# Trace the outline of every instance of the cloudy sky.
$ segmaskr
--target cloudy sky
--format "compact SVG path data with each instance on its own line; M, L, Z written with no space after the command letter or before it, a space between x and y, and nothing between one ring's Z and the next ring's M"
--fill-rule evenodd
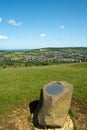
M35 48L52 47L87 47L87 0L0 0L0 49L31 49Z

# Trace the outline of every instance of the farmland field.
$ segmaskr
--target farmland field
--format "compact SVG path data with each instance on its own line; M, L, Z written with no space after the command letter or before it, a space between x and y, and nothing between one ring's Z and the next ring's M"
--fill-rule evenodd
M52 81L66 81L72 84L73 84L74 88L73 89L73 93L72 100L75 101L74 106L72 102L71 106L72 108L76 113L76 109L73 108L73 106L75 107L75 103L77 103L76 105L79 106L82 111L80 112L85 112L85 116L87 112L87 72L87 62L83 63L76 63L70 64L52 65L48 66L30 67L11 68L0 68L0 113L1 117L3 114L4 120L6 115L10 115L13 110L17 109L18 106L26 102L27 107L28 106L29 102L40 99L39 98L41 87L42 87L46 84Z

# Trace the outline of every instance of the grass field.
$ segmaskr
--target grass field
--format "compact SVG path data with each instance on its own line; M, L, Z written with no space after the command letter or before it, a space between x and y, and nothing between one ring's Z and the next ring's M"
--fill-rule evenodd
M56 65L40 67L29 67L11 68L6 68L4 69L0 68L0 114L5 114L9 112L11 112L12 109L16 107L20 104L26 101L30 101L39 99L40 89L46 84L54 80L59 81L65 80L66 81L73 84L74 88L73 93L73 98L76 99L84 105L87 103L87 63L78 63L76 64Z

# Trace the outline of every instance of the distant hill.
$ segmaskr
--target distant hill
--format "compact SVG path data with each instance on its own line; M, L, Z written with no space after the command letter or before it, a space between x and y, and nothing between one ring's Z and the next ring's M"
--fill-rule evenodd
M38 52L40 54L48 52L57 52L70 53L74 53L83 54L87 54L87 47L73 47L59 48L54 48L50 47L48 48L43 48L30 50L29 51L30 54L36 54L37 56ZM28 52L28 51L27 50L27 52Z
M15 65L13 64L17 65L22 64L27 66L38 65L43 65L56 64L63 63L80 62L86 62L87 60L87 47L76 47L60 48L54 48L48 47L50 48L45 48L35 49L29 50L25 49L19 50L1 50L0 53L0 65L4 65L2 64L9 65Z

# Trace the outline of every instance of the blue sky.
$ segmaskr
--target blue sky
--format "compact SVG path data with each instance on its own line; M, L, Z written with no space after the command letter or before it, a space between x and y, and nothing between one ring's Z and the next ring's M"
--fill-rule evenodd
M36 48L53 47L87 47L87 0L0 0L0 49L32 49Z

